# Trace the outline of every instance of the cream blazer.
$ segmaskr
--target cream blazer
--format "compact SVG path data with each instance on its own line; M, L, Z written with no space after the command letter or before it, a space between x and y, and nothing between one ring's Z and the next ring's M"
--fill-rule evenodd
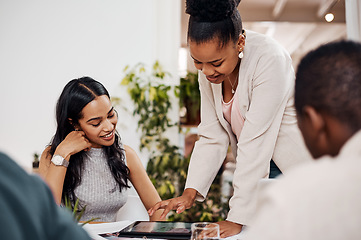
M226 156L227 151L230 144L237 163L233 181L234 193L229 203L230 209L226 220L245 225L249 223L255 211L256 202L255 198L258 181L263 178L268 178L270 161L272 158L283 173L287 173L287 170L298 163L311 161L311 156L305 146L300 132L297 126L296 115L293 98L294 92L294 72L289 54L274 40L266 36L248 30L243 58L240 65L239 74L239 80L237 89L241 108L240 110L245 119L244 125L238 141L232 131L230 126L223 116L222 109L222 84L211 84L202 72L199 72L199 83L201 95L201 122L198 127L199 139L196 143L192 154L185 188L192 188L198 191L197 200L203 201L210 187Z

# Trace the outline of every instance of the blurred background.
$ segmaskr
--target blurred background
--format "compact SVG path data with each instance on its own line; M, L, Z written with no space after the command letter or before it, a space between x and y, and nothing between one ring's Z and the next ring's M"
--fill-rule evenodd
M35 154L40 154L49 142L55 131L55 109L56 101L65 84L72 79L84 76L89 76L103 83L113 97L120 98L118 128L124 143L134 148L138 153L146 167L149 152L139 150L140 142L137 119L132 115L133 103L128 95L126 88L120 84L126 73L122 70L127 66L133 66L142 62L146 68L152 68L156 60L169 75L165 83L174 87L180 85L180 79L195 70L187 49L186 36L188 16L184 13L185 0L109 0L105 1L95 0L60 1L38 0L0 0L0 98L1 119L0 130L0 150L8 154L25 168L30 168ZM245 29L261 32L275 38L290 52L296 68L299 59L307 52L320 44L340 39L350 38L360 40L360 0L242 0L239 6ZM193 140L186 139L187 133L196 134L196 122L183 122L187 129L179 134L178 128L170 129L168 135L173 144L178 145L183 152L189 153ZM184 114L184 107L178 105L179 98L171 97L172 105L168 116L176 123Z

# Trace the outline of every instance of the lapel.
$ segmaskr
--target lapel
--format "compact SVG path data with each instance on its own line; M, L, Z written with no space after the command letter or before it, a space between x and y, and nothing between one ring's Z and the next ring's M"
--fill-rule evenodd
M222 97L223 99L222 92L222 85L220 84L211 84L212 88L214 102L217 116L223 128L227 130L228 135L231 135L232 132L230 124L227 122L223 116L222 105Z

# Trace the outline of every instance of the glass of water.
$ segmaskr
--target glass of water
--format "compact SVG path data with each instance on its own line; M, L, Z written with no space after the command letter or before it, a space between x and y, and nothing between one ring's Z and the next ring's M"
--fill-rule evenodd
M191 240L205 240L209 239L211 240L220 239L220 233L219 226L217 223L205 222L196 222L191 225Z

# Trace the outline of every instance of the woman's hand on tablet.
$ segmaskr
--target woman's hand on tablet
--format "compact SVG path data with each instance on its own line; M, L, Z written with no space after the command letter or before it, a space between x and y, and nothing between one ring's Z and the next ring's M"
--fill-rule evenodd
M187 209L189 209L193 204L194 203L197 192L195 189L187 188L189 189L185 189L182 195L182 196L162 201L157 203L151 208L148 211L149 216L153 216L154 212L160 209L164 209L164 210L160 217L161 219L165 219L166 215L172 210L176 210L176 213L180 213Z

